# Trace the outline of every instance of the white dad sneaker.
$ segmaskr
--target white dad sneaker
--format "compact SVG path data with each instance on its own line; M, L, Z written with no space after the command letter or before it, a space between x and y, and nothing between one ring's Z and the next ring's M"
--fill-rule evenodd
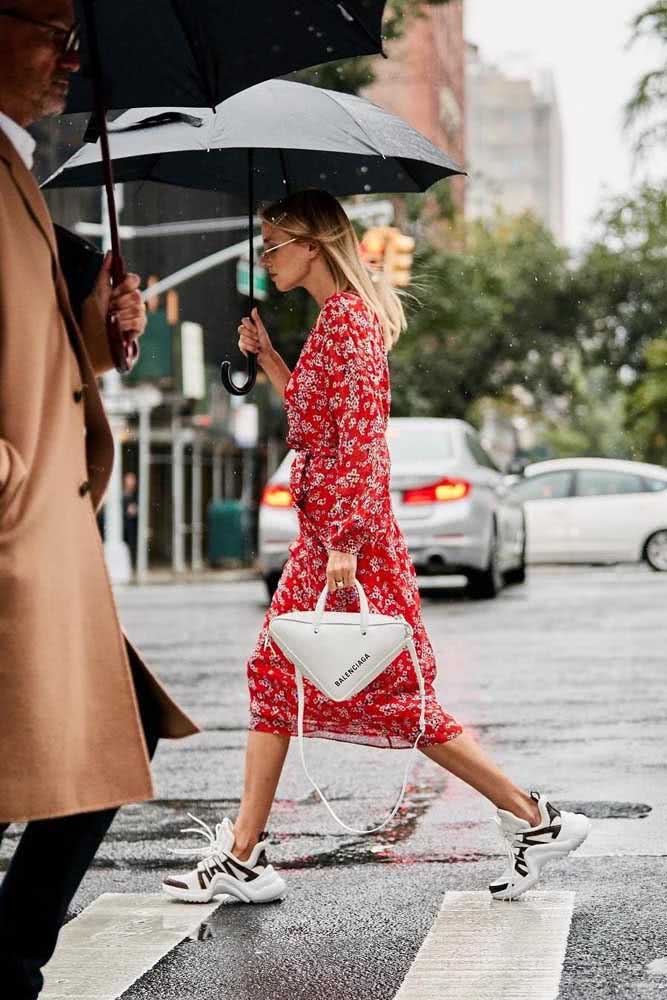
M565 857L580 846L586 840L591 828L591 820L583 814L557 810L542 794L531 791L531 797L537 804L541 819L538 825L532 826L526 821L505 810L498 810L496 820L507 851L508 867L489 887L492 897L499 900L510 901L517 898L537 883L544 865L551 861Z
M288 887L283 879L267 861L266 852L268 841L264 834L246 861L240 861L231 853L234 842L234 830L231 821L226 818L215 827L215 831L196 817L192 817L200 828L190 828L182 832L195 832L204 836L209 844L195 850L205 856L195 869L183 875L171 876L163 880L162 889L167 895L185 902L208 903L215 895L228 894L245 903L264 903L284 898ZM188 849L175 852L187 854L194 853Z

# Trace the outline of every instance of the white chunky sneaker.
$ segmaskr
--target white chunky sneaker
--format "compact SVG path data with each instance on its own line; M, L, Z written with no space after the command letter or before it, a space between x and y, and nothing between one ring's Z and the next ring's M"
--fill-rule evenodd
M205 856L195 869L184 875L167 877L162 883L162 889L167 895L185 902L206 903L218 894L228 894L245 903L264 903L284 898L287 890L286 882L267 861L266 852L268 841L264 834L246 861L239 861L232 853L234 830L231 821L226 818L215 827L215 831L196 817L192 817L200 828L190 828L182 832L195 832L204 836L209 844L195 850ZM192 854L192 850L184 849L175 853Z
M591 821L583 814L560 811L541 794L531 791L531 798L537 803L541 819L539 825L531 827L528 822L507 811L498 809L496 820L507 851L508 863L507 869L489 887L492 897L499 900L512 901L536 885L543 867L547 862L564 857L582 845L591 830Z

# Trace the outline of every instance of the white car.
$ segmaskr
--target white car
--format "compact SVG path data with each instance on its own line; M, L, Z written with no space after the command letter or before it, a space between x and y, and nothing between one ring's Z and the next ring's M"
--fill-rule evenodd
M467 576L471 593L478 597L494 597L505 583L522 583L525 578L525 532L522 505L514 497L504 477L484 450L473 427L461 420L438 418L392 418L389 422L387 437L391 459L390 487L395 515L403 532L419 577L459 574ZM270 479L263 493L259 514L259 564L270 595L274 591L287 558L289 544L297 534L297 519L289 488L289 469L293 456L290 452Z
M548 460L528 465L511 489L516 498L524 503L527 534L527 561L531 563L601 563L646 561L655 571L667 572L667 469L660 466L629 461L594 458Z

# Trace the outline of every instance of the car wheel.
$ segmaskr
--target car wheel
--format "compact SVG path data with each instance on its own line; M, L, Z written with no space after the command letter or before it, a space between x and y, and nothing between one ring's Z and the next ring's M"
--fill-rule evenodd
M504 574L504 579L505 583L510 585L517 584L523 584L526 580L526 534L524 525L523 541L521 554L519 564L515 567Z
M488 599L496 597L503 585L503 575L500 569L499 546L496 528L494 524L492 535L487 566L485 570L472 572L469 577L468 590L472 597L482 599Z
M667 529L662 529L650 536L646 543L644 551L644 556L649 565L654 571L661 572L667 572Z
M272 600L278 586L282 573L275 571L265 576L264 580L269 600Z

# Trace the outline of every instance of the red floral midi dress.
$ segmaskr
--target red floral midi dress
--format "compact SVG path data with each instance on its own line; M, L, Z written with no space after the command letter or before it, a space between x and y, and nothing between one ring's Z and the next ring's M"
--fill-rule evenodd
M292 736L296 734L297 702L293 666L268 639L268 623L274 616L298 609L313 610L326 581L327 552L332 549L358 555L357 574L373 610L386 615L403 615L413 628L415 644L425 682L427 729L420 746L442 743L462 733L460 725L440 707L433 689L436 667L433 652L422 621L416 577L403 536L392 512L389 486L390 464L386 435L390 403L389 373L381 326L356 293L344 292L328 297L306 341L285 390L289 446L297 452L290 473L290 487L298 513L299 531L248 665L250 700L250 729ZM305 679L305 735L383 747L408 748L417 738L421 701L410 653L404 652L355 698L339 703L329 700ZM358 611L357 592L349 588L328 597L328 610Z

